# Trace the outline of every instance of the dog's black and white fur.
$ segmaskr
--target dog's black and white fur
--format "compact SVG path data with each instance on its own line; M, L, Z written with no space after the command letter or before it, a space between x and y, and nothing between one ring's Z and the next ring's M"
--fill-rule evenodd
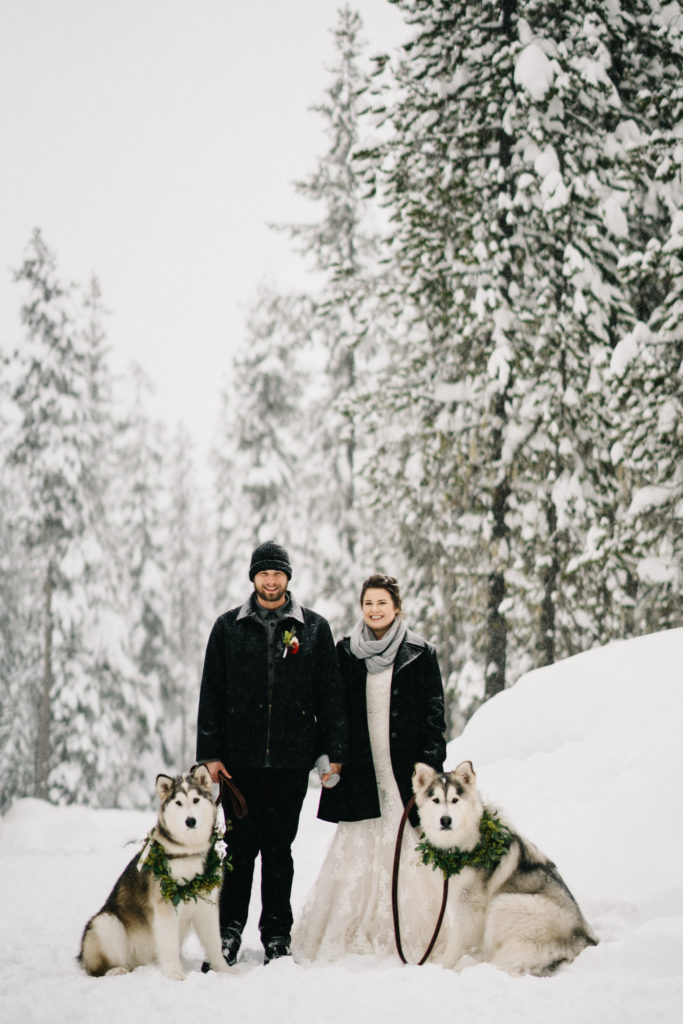
M230 971L222 955L218 913L218 888L195 901L182 902L176 907L162 896L160 883L151 870L140 870L145 854L144 850L131 860L117 881L102 909L87 924L82 938L79 960L86 971L95 976L126 973L136 967L157 962L164 973L173 979L183 979L180 955L183 941L192 925L203 945L209 964L214 971ZM169 874L179 882L186 882L203 873L206 856L211 844L216 817L209 772L200 764L185 775L172 778L162 774L157 777L156 786L160 802L158 821L150 837L162 846L168 859Z
M505 822L512 834L511 846L493 870L468 866L449 880L448 931L438 959L448 967L462 967L467 956L490 963L512 974L551 975L560 965L571 962L584 948L597 944L597 940L554 864L537 848L517 833ZM441 774L424 764L415 765L413 784L422 829L429 844L440 849L472 850L480 841L479 823L484 809L472 763L465 760L452 772Z

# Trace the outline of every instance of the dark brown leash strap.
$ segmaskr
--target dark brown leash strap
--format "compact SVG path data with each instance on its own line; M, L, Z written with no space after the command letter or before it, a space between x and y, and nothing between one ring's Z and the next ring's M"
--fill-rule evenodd
M392 878L392 909L396 947L402 963L407 964L401 944L398 905L398 884L400 857L403 834L409 814L415 803L415 796L413 796L404 809L399 827L395 849ZM418 966L424 965L434 948L443 920L447 901L448 887L448 878L444 875L443 895L439 915L433 935L423 956L418 962Z
M230 778L222 772L219 772L219 792L216 801L216 805L222 802L226 789L230 799L233 810L234 816L239 819L245 818L248 813L248 809L246 801L242 793Z

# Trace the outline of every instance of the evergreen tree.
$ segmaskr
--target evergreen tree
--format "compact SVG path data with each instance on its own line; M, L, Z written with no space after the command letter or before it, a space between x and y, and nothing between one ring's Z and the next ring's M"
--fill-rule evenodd
M87 429L86 415L88 386L87 357L76 324L73 288L62 285L57 275L55 258L36 229L16 280L25 286L28 294L20 312L25 329L24 341L12 357L14 377L11 395L21 419L16 441L8 455L12 463L23 470L26 503L21 513L21 529L42 604L39 634L34 639L41 647L41 675L25 698L39 707L33 763L35 795L46 798L50 795L50 775L64 759L70 699L69 665L79 638L69 603L72 578L68 558L84 537L88 516L88 467L82 456L81 440Z
M597 3L579 13L566 12L559 27L549 26L545 33L549 57L548 92L541 96L543 136L536 132L542 154L552 145L565 189L563 201L545 219L555 226L563 247L556 246L556 282L548 303L538 290L534 296L538 312L544 311L543 344L530 363L541 386L547 382L546 415L532 438L535 449L555 431L554 447L546 442L539 469L547 472L545 521L537 533L552 553L542 596L545 661L636 630L631 611L637 579L632 570L634 554L620 526L631 498L625 487L629 483L614 462L621 445L631 446L639 425L615 397L615 381L610 369L615 348L646 312L643 291L629 287L629 275L623 272L635 253L659 244L668 228L670 212L656 197L658 189L642 156L656 144L671 156L675 150L670 121L670 100L679 89L680 33L663 31L662 8L628 4L609 14ZM534 43L527 40L516 65L525 104L539 104L521 63ZM550 246L540 246L532 266L539 281L541 265L552 266ZM654 392L644 388L637 399L647 420L653 408ZM564 141L550 118L553 114L570 128ZM650 310L669 286L650 290ZM666 99L653 104L653 95Z
M75 585L80 593L86 646L84 687L89 690L87 705L79 709L70 743L71 757L80 747L84 760L96 766L89 773L91 784L88 798L101 806L146 806L149 801L149 772L145 757L157 748L152 736L157 713L132 654L128 619L130 582L117 515L122 490L117 435L119 428L105 325L106 312L98 279L92 279L83 299L83 331L88 357L88 416L92 426L90 435L83 438L91 471L91 497L93 509L93 535ZM153 772L159 770L155 758ZM65 765L67 776L72 767Z
M166 441L164 427L147 413L147 399L151 386L140 366L132 366L130 377L131 391L116 434L116 452L118 489L114 508L116 537L119 548L118 562L124 570L124 582L127 649L132 663L141 707L146 711L136 718L136 730L140 736L141 752L155 752L158 748L161 695L170 691L169 619L167 529L169 509L169 491L165 475Z
M168 520L167 561L168 567L166 585L168 600L167 650L168 672L161 693L162 700L160 728L164 763L179 771L189 766L194 759L195 737L195 720L202 666L203 642L208 632L203 606L205 520L192 457L192 443L184 426L179 426L171 442L169 461L170 504Z
M680 511L683 500L683 422L680 381L683 374L683 162L679 138L683 99L679 73L683 60L683 28L673 6L655 6L648 18L633 7L631 24L612 53L616 70L624 69L623 51L639 54L640 64L629 87L633 119L628 124L628 169L631 176L642 183L641 193L629 192L623 215L631 243L621 261L622 276L627 283L636 318L635 329L620 341L611 359L612 385L610 399L611 424L628 424L628 429L613 429L609 451L622 503L612 529L598 534L595 549L604 550L613 568L610 595L617 634L627 635L680 625L683 588L683 528Z
M638 634L681 625L683 586L683 458L683 409L681 382L683 374L683 342L681 338L683 279L683 213L673 205L669 237L651 241L643 254L636 254L628 261L637 294L662 295L665 300L651 311L647 324L642 321L616 347L610 366L613 377L609 410L612 422L629 423L628 431L615 431L609 451L622 502L612 530L595 528L595 541L588 556L602 555L614 565L610 591L624 596L617 606L622 635Z
M390 96L377 101L387 109L388 141L366 155L367 181L390 205L393 230L387 242L395 292L405 300L395 313L394 347L379 401L370 401L376 417L402 426L382 447L376 465L390 469L398 483L391 500L401 508L404 545L425 600L451 636L449 668L473 659L483 661L482 694L489 696L529 660L540 665L616 634L607 609L629 598L612 590L616 561L593 561L591 586L577 564L595 523L613 532L621 501L609 450L615 427L607 421L611 353L636 322L635 304L620 270L629 253L662 236L662 211L641 219L632 233L626 213L651 206L652 182L633 159L633 121L638 124L642 144L652 140L672 158L674 149L661 129L674 120L667 100L664 117L642 93L675 95L680 56L678 35L664 30L664 7L623 3L617 10L592 1L576 8L513 0L483 3L399 1L416 33L398 66L383 65Z
M395 482L384 505L401 509L400 534L412 591L419 595L423 628L436 640L450 690L457 670L468 656L484 660L487 696L503 686L507 658L506 581L509 559L507 515L510 484L502 456L510 381L508 344L519 328L514 292L514 264L504 220L511 145L502 124L513 81L512 30L508 5L431 3L401 4L417 31L378 105L386 110L391 133L383 147L369 153L369 183L390 208L392 231L388 239L394 299L393 351L375 399L376 420L393 428L384 432L372 469L375 490L379 495L384 473Z
M26 292L21 312L25 339L11 357L8 373L16 423L7 456L22 498L4 532L21 540L21 574L33 591L33 605L19 604L27 613L17 623L25 687L21 699L37 714L33 729L21 733L33 736L32 748L21 750L16 739L12 757L31 762L34 795L54 800L72 800L85 794L96 798L97 787L91 780L101 778L111 766L106 754L114 748L102 740L109 729L109 702L113 690L98 671L98 638L103 635L98 626L112 592L107 586L104 511L106 506L101 454L108 439L103 334L95 329L97 288L90 291L91 321L85 325L75 286L64 286L59 279L54 255L36 230L22 266L15 276ZM20 555L18 543L14 547L14 558Z
M306 579L308 505L301 484L310 450L302 414L302 396L306 374L308 302L263 288L248 318L244 344L234 359L232 382L223 395L222 415L213 455L216 534L217 551L212 574L212 590L217 608L223 609L243 602L250 586L247 573L250 553L262 541L273 538L287 546L297 563L297 578Z
M0 462L3 468L0 478L0 768L0 815L9 805L13 797L35 792L35 737L37 733L37 709L31 697L35 692L34 680L40 676L40 649L35 640L40 622L32 596L32 579L26 570L26 552L18 525L22 501L23 478L17 468L10 466L5 456L8 439L3 431L3 442L0 446ZM3 387L0 407L8 408Z
M236 397L232 382L224 382L221 391L216 435L211 454L212 483L211 500L211 542L213 546L212 557L208 570L208 586L211 604L212 621L223 611L240 603L243 599L240 584L245 582L243 575L244 553L242 549L244 521L239 510L239 498L241 490L241 482L237 469L237 438ZM244 543L249 544L245 536Z
M304 398L303 411L308 448L305 483L313 512L308 528L308 559L313 574L315 595L339 628L348 628L357 615L357 594L364 571L371 571L375 551L364 523L360 468L364 460L364 433L358 424L358 379L365 376L377 339L377 238L372 226L374 210L368 199L354 156L360 142L370 76L363 62L362 25L361 16L346 4L339 12L334 37L335 62L330 69L330 83L322 101L312 109L322 116L329 146L310 176L295 184L299 193L316 205L321 214L315 222L290 226L289 231L314 274L310 316L306 329L314 367L319 367Z
M3 550L9 560L4 568L15 578L10 642L0 652L7 702L3 701L0 754L13 790L1 798L31 794L54 801L139 802L141 791L135 788L138 757L145 748L147 717L127 654L122 608L125 598L110 513L114 488L111 440L114 432L113 407L101 292L95 279L82 300L76 288L60 283L54 255L36 230L16 278L27 294L21 311L26 336L7 364L6 378L12 411L5 452L14 498L3 505Z

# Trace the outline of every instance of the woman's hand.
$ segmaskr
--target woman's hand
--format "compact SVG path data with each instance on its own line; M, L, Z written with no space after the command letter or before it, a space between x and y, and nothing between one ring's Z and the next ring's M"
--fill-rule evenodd
M324 787L327 781L332 775L340 773L342 768L342 764L338 763L331 763L330 766L329 771L324 774L321 778L321 782Z

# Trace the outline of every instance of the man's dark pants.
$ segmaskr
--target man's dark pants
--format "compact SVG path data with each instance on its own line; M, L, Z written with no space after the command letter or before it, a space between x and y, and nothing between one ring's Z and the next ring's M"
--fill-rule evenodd
M243 819L235 819L229 799L224 801L225 818L231 820L232 829L225 835L233 869L225 871L220 897L220 922L222 934L236 929L241 934L248 916L255 858L261 853L261 896L262 910L259 927L263 944L276 937L289 939L293 919L290 902L293 874L292 844L297 832L300 813L307 789L309 774L308 770L262 769L233 773L233 781L242 793L248 805L248 815Z

